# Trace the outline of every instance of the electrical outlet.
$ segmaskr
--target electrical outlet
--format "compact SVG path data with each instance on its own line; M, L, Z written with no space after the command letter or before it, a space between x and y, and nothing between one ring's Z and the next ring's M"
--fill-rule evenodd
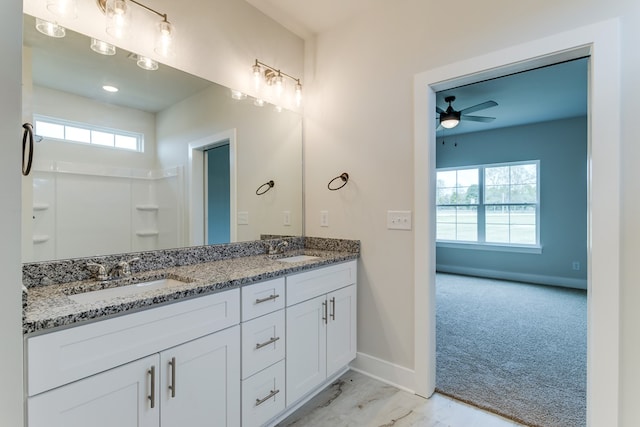
M289 226L291 225L290 212L291 211L284 211L282 212L283 216L283 225L285 226Z
M387 211L387 229L404 230L412 230L412 222L411 211Z
M320 212L320 226L323 227L329 227L329 212L325 210L321 211Z
M572 264L572 270L577 271L581 270L580 269L580 262L578 261L573 261Z

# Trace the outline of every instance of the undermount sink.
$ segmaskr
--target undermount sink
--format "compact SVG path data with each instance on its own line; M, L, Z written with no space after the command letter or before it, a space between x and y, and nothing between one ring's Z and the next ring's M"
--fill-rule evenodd
M79 293L67 296L72 300L79 303L92 303L108 299L138 294L153 290L164 289L184 285L185 282L171 278L164 278L143 282L139 282L126 285Z
M292 256L284 258L277 259L277 261L293 263L297 262L308 261L320 258L316 256L306 255L298 255L296 256Z

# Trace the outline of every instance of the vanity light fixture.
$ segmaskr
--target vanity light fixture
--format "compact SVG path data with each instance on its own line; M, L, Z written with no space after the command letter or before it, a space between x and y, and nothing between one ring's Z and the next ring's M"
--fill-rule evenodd
M107 20L106 31L114 37L120 39L128 37L131 24L131 10L130 3L135 4L163 18L156 26L156 41L154 49L156 53L164 57L170 57L174 55L174 44L175 28L168 20L167 15L159 12L135 0L97 0L97 4L106 16Z
M266 85L275 87L277 97L280 98L285 90L285 77L295 82L294 91L296 105L300 106L302 98L302 85L299 78L294 77L262 62L260 62L257 58L252 68L256 89L258 91L263 81Z
M116 51L116 47L113 45L98 39L91 38L91 42L90 47L94 52L104 55L110 56L115 55Z
M36 29L41 33L46 35L50 37L59 38L65 37L66 33L65 28L55 23L38 18L36 18Z
M265 105L265 101L263 99L257 98L254 101L254 105L259 107L263 107Z

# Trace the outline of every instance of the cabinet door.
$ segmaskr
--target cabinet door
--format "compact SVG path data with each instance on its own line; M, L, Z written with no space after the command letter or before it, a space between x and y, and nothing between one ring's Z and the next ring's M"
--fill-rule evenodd
M164 351L160 353L161 365L161 419L163 427L187 426L191 427L218 426L240 426L240 336L239 326L235 326Z
M159 427L159 357L154 355L69 384L62 387L28 398L28 427L114 427ZM153 397L153 408L151 408L151 397ZM154 375L153 380L151 374L152 366Z
M345 366L356 357L356 348L357 344L356 335L356 303L357 297L355 284L327 294L329 316L327 328L327 376L330 376Z
M287 338L286 343L286 394L287 406L292 404L326 379L326 300L325 295L288 307L286 311Z

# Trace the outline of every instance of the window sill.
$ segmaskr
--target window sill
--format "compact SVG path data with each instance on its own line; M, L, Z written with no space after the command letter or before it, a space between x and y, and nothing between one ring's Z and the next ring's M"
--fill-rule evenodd
M475 250L494 251L518 253L538 254L542 254L542 246L536 245L509 245L499 244L477 243L470 243L447 241L436 241L436 247L445 248L460 249Z

